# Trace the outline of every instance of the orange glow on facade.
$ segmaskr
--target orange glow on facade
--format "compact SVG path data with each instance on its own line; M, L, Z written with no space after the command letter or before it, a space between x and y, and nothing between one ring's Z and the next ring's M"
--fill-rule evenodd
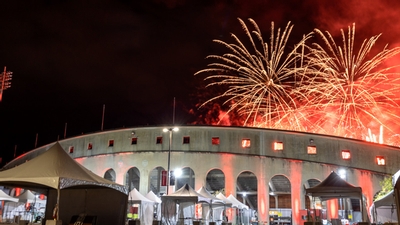
M334 199L330 200L327 200L327 204L328 208L327 210L328 212L328 219L337 218L338 218L338 199Z
M366 209L367 209L371 206L372 202L372 200L370 197L374 196L375 193L373 193L373 185L371 175L370 175L366 173L360 173L360 175L358 178L358 183L361 188L362 188L362 192L365 197L366 202L363 203L366 205ZM361 210L365 210L365 209L361 209ZM367 212L363 212L366 213L368 212L368 209Z
M225 178L225 195L226 197L230 195L230 194L235 195L236 193L236 177L233 172L233 168L235 168L234 162L234 155L228 154L222 154L221 159L221 167L223 172L224 170ZM233 220L233 214L232 210L234 209L228 209L226 215L227 213L228 220L231 221Z
M302 163L301 161L291 160L290 176L289 179L291 183L291 187L292 209L292 218L293 224L301 224L301 216L300 211L301 205L305 205L300 202L305 198L302 194Z

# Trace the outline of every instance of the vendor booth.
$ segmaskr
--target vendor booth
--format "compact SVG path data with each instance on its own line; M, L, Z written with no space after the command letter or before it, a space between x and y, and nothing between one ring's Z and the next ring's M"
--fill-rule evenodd
M224 201L220 199L208 192L204 186L197 191L197 192L203 196L209 198L211 202L207 203L203 203L202 206L202 218L204 218L205 222L205 223L212 222L220 224L223 220L223 216L222 215L224 211L225 203Z
M56 143L47 150L29 161L12 168L0 172L0 185L11 187L19 187L41 193L47 196L47 202L45 212L45 220L54 221L53 217L58 221L62 221L62 224L67 224L75 218L96 220L96 225L107 225L111 224L120 225L124 225L126 221L126 211L128 198L127 191L125 187L105 179L93 173L72 159L59 143Z
M398 221L397 212L397 208L395 202L395 197L394 190L393 190L381 198L373 202L373 203L370 208L371 222L374 223L397 223Z
M361 216L362 222L369 222L367 211L365 207L364 200L361 187L356 187L350 184L345 181L337 175L333 170L330 175L324 180L316 186L306 189L306 195L311 196L314 198L317 197L322 201L334 199L345 198L352 198L359 199L361 203L360 204ZM313 221L316 219L312 217Z
M149 191L146 195L145 197L153 201L154 203L154 221L157 221L157 225L160 220L161 222L161 202L162 202L160 198L153 193L155 192Z
M128 198L129 210L128 215L128 219L135 220L139 220L141 225L152 225L153 221L154 208L154 204L155 202L147 198L140 193L138 192L136 188L133 189L133 190L129 192Z
M198 193L191 187L187 183L181 188L172 194L161 196L162 204L162 224L175 225L175 224L182 225L187 225L200 224L203 218L196 216L196 204L201 203L209 203L211 200L203 196Z

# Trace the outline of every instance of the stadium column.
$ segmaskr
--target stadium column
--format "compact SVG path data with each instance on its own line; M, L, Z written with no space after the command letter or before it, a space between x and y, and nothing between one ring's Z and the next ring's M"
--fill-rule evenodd
M291 181L292 213L292 218L293 224L301 224L301 220L300 209L304 208L305 206L304 188L302 188L303 181L302 176L302 163L298 163L294 162L295 163L291 163L290 175L289 180Z

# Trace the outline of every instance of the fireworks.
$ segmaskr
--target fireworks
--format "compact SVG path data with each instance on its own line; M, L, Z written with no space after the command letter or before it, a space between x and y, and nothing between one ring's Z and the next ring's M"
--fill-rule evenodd
M309 97L310 104L308 109L312 109L314 117L318 118L315 122L324 128L325 133L356 138L363 138L359 136L373 123L385 126L386 120L398 118L393 112L398 108L396 94L400 89L399 75L394 73L394 69L399 66L385 66L384 63L389 59L400 53L400 48L389 49L385 46L383 50L375 55L372 55L371 49L376 43L380 35L374 36L369 39L365 39L356 53L355 46L355 24L348 28L348 34L341 30L343 44L342 48L336 44L333 38L328 32L324 33L315 28L315 33L322 38L324 45L315 44L314 42L312 52L309 59L314 61L311 74L315 74L310 83L301 87L302 91Z
M376 35L369 39L365 39L357 51L355 45L355 25L348 28L347 36L341 30L343 46L337 45L334 39L328 32L324 33L317 29L312 33L323 40L322 44L315 43L307 44L311 39L311 34L306 35L293 47L287 45L293 25L289 22L283 31L279 28L275 32L274 23L271 23L271 33L269 43L264 41L258 26L251 18L249 21L254 29L250 31L245 22L239 19L250 45L248 50L245 45L236 35L232 34L235 43L230 44L220 40L214 41L224 46L229 52L221 55L211 55L206 58L214 60L206 69L201 70L195 74L207 73L208 86L219 85L226 87L225 92L206 101L203 105L222 98L229 109L227 113L234 112L244 117L244 126L255 126L331 134L361 139L373 122L378 127L382 126L390 129L386 121L399 118L394 113L398 106L396 94L400 88L399 76L394 70L400 65L390 66L385 65L386 60L392 58L400 53L400 48L388 49L386 45L383 50L372 56L371 50L380 36Z
M216 42L226 47L230 51L221 56L213 55L207 57L219 61L209 64L209 68L200 71L195 74L206 73L211 73L206 79L211 81L208 86L219 85L224 85L228 87L224 93L208 100L204 104L209 103L217 99L225 99L225 104L229 104L229 108L228 112L235 111L240 115L245 117L244 125L274 127L279 126L275 121L286 120L287 115L291 115L291 119L297 121L298 113L295 113L297 102L296 97L292 91L296 84L294 79L299 74L303 73L304 67L302 66L304 54L302 52L305 48L304 43L311 36L305 36L292 50L285 54L287 42L293 27L289 22L283 32L279 27L275 34L274 23L271 24L271 36L269 44L264 41L259 28L253 20L249 19L255 30L250 31L246 24L240 18L239 20L251 45L251 51L245 47L245 46L236 35L232 34L235 43L231 44L218 40ZM303 126L299 122L297 125Z

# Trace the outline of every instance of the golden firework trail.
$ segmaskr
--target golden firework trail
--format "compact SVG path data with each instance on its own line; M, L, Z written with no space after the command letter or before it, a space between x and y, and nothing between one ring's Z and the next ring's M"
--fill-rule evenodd
M228 112L235 111L246 118L243 125L270 127L281 127L279 121L287 121L287 115L291 115L290 119L293 124L292 129L298 130L302 130L303 123L297 123L301 120L296 116L303 117L302 113L296 112L297 104L295 93L292 91L296 84L296 77L303 72L304 68L302 64L304 59L305 41L311 36L306 36L288 52L287 47L287 43L293 27L289 22L283 31L279 27L275 33L274 23L271 23L271 34L269 43L265 42L258 26L253 19L248 19L254 29L250 30L242 19L238 19L251 45L251 49L247 49L243 43L236 35L231 34L235 42L230 44L220 40L214 40L215 42L224 46L229 51L222 55L211 55L207 57L216 61L208 65L209 68L199 71L195 75L203 73L211 74L205 79L211 81L207 86L220 85L224 85L228 88L223 94L210 99L203 104L207 104L218 99L225 99L224 104L229 104L229 108Z
M381 35L365 39L357 50L355 46L355 25L349 27L347 35L341 30L343 46L338 46L329 32L322 32L316 28L313 33L305 35L301 41L294 46L287 46L293 26L290 21L282 31L279 27L276 31L272 21L269 43L264 41L260 29L253 19L248 19L253 28L251 31L242 19L238 19L245 33L251 48L246 48L245 44L236 35L232 34L234 43L229 43L219 40L213 40L224 47L228 51L221 55L211 55L206 58L213 60L206 69L201 70L194 75L207 73L208 86L221 85L227 88L225 92L206 101L203 105L222 99L229 108L227 113L235 112L244 117L244 126L253 126L320 133L365 139L362 134L368 133L370 126L390 128L387 121L400 118L395 113L398 107L398 98L395 93L400 93L400 77L396 70L400 65L391 66L385 65L386 61L400 54L400 47L389 49L385 46L383 50L374 55L371 50ZM321 45L315 42L310 45L306 44L314 35L322 41Z
M390 66L385 65L388 59L392 58L400 53L400 47L389 49L385 46L383 50L374 55L371 50L376 43L380 35L373 36L369 39L365 39L357 51L355 45L355 24L348 28L347 37L343 30L341 30L342 41L343 46L337 45L334 39L328 31L324 33L317 29L314 30L315 34L323 40L323 45L313 43L312 54L308 55L308 59L314 61L309 69L314 70L307 74L315 74L306 85L301 86L301 92L305 93L308 98L307 111L311 111L314 118L318 118L314 122L324 129L325 133L356 138L363 138L359 136L366 132L371 123L375 123L377 128L381 125L390 129L387 125L386 121L393 119L399 119L395 112L398 107L398 98L395 94L400 92L400 77L396 70L400 65Z

